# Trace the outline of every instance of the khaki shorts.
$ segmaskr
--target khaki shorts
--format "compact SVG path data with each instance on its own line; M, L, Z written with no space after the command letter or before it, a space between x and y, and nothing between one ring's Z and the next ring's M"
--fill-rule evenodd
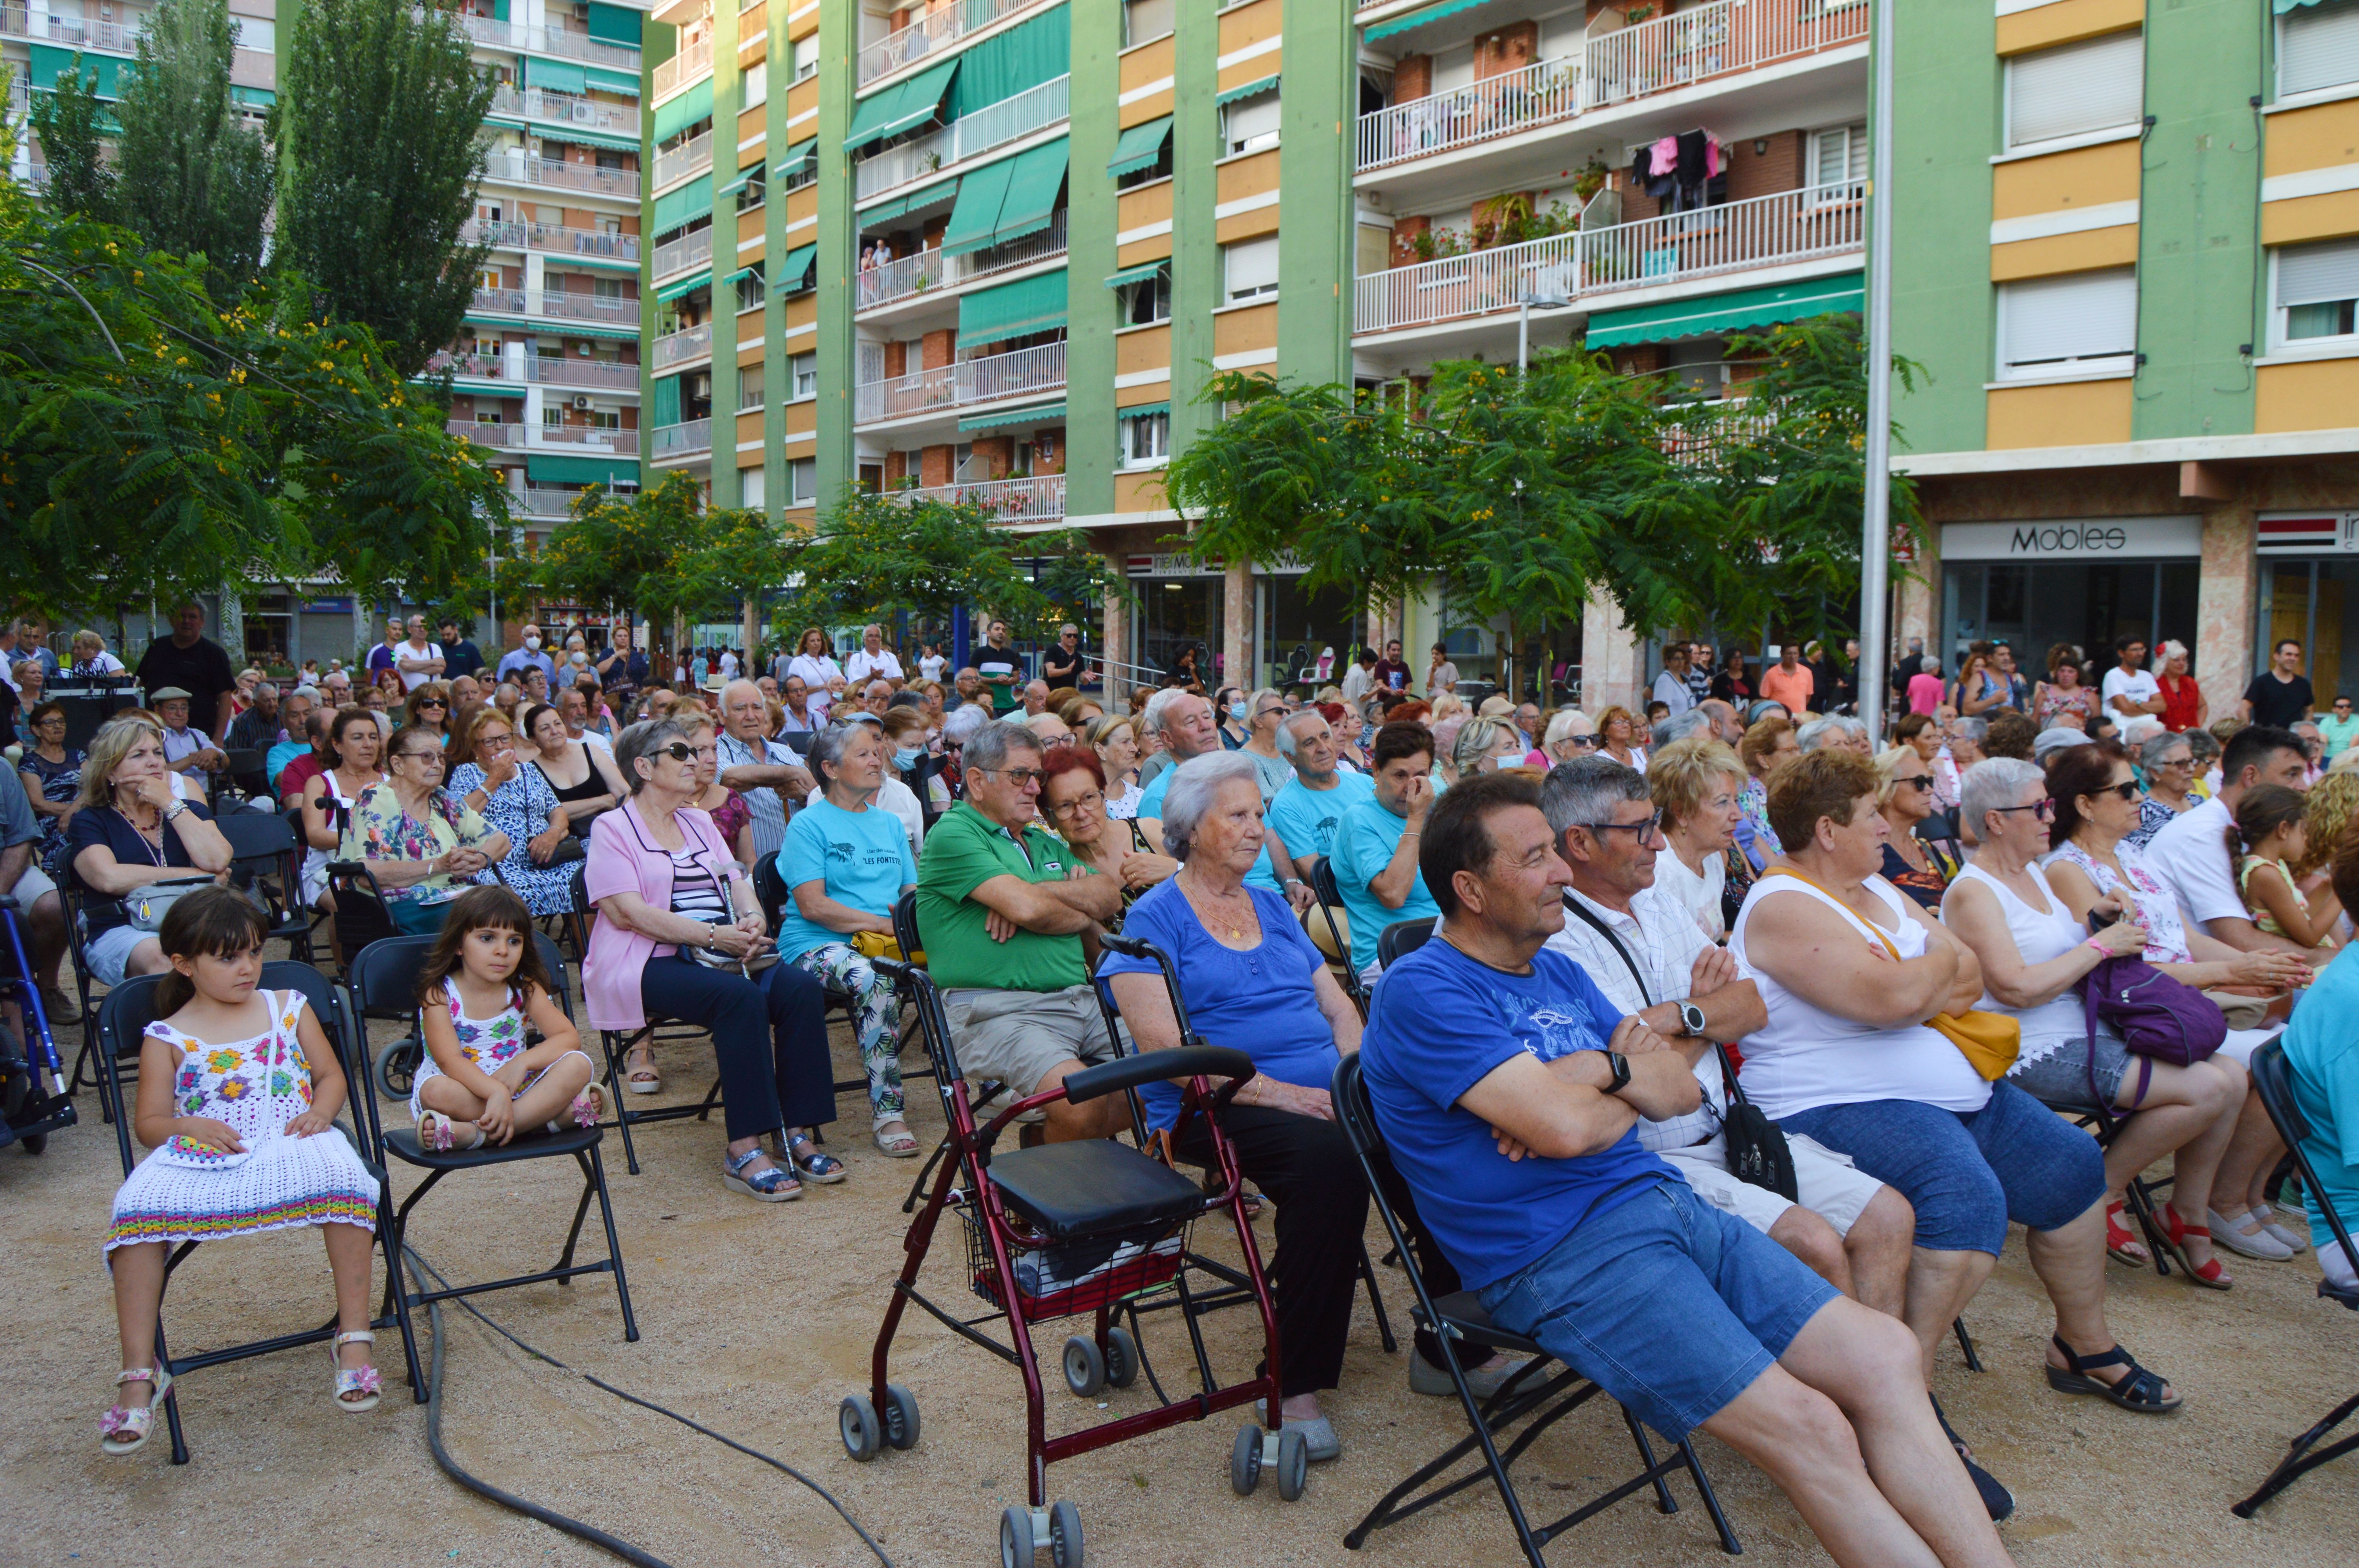
M1117 1054L1108 1038L1104 1016L1089 984L1052 991L954 989L944 995L944 1007L961 1071L971 1083L993 1079L1015 1087L1020 1098L1035 1092L1043 1076L1061 1063L1077 1059L1089 1065L1110 1060Z
M1770 1190L1742 1180L1727 1172L1725 1134L1683 1149L1658 1152L1685 1178L1700 1197L1766 1234L1788 1207L1800 1206L1815 1212L1841 1236L1846 1234L1884 1184L1856 1169L1851 1159L1801 1135L1788 1130L1786 1137L1796 1169L1799 1206Z

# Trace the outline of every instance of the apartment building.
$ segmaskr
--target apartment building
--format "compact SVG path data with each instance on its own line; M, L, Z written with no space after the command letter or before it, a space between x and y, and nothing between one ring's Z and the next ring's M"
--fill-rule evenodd
M2342 636L2347 585L2359 580L2359 0L2256 0L2239 5L2145 6L2136 0L1998 0L1989 17L1962 5L1904 5L1896 28L1896 346L1928 373L1895 406L1907 441L1896 461L1915 475L1932 525L1928 552L1901 592L1900 624L1951 657L1973 638L2006 636L2037 658L2054 643L2078 643L2104 661L2118 635L2185 642L2214 717L2225 714L2277 638L2301 639L2321 707L2359 682L2359 654Z
M153 5L112 0L0 0L0 64L5 64L11 77L6 114L19 133L12 178L38 189L46 180L46 166L26 126L32 92L51 92L59 76L71 70L77 53L82 57L84 76L95 76L97 96L110 102L118 95L123 73L136 60L137 38ZM232 93L241 111L258 122L276 100L277 27L276 0L230 0L228 7L236 34L232 60Z

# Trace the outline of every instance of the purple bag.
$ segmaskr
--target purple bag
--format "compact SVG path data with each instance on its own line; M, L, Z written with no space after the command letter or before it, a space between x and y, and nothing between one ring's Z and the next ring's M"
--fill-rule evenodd
M2142 1103L2150 1085L2152 1064L2158 1060L2178 1066L2190 1066L2212 1055L2225 1041L2226 1024L2219 1007L2199 991L2150 967L2140 957L2133 956L2104 958L2082 981L2086 1023L2091 1048L2087 1067L2092 1093L2109 1122L2112 1117L2096 1087L2093 1070L2097 1025L2102 1019L2120 1036L2127 1052L2141 1058L2139 1080L2132 1108Z

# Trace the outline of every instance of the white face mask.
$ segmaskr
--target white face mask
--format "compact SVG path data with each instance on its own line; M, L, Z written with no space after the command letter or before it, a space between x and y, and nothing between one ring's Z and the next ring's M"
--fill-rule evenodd
M527 636L524 640L524 646L527 651L538 651L541 645L541 639L538 636Z

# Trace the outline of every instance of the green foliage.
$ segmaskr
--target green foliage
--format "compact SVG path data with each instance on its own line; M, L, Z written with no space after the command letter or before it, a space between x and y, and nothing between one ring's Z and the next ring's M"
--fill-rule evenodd
M1021 546L1037 565L1036 587L1043 600L1037 626L1010 630L1015 636L1052 640L1059 626L1069 622L1086 627L1102 612L1109 597L1134 607L1138 602L1125 576L1115 572L1106 557L1082 530L1068 529L1050 534L1029 536Z
M408 0L310 0L298 14L274 119L282 168L277 236L278 264L310 281L323 317L364 323L382 340L403 374L414 374L456 335L487 247L460 243L487 154L482 122L494 92L491 77L473 63L469 41L446 10Z
M33 95L29 116L48 163L47 200L58 211L79 214L101 222L114 221L117 180L114 168L101 157L103 143L114 130L108 106L95 92L96 70L84 76L82 55L77 52L71 70L60 74L52 92Z
M1012 623L1038 623L1048 611L1049 600L1012 557L1011 546L1021 542L1000 527L988 508L924 499L909 503L853 489L829 508L817 533L795 550L791 569L800 577L795 590L774 610L770 624L786 636L803 625L839 623L897 610L946 623L959 605L976 606Z
M616 499L598 484L586 489L575 503L570 519L556 527L538 556L537 581L545 594L589 606L614 606L658 623L687 605L675 568L676 557L702 534L704 519L701 495L693 479L677 470L627 501Z
M704 514L693 535L683 540L672 571L683 611L690 621L736 619L747 603L758 605L766 595L788 583L803 539L770 524L760 508L715 509Z
M233 105L230 77L234 35L224 0L163 0L137 38L137 68L123 72L115 221L135 231L150 249L207 260L211 292L222 303L233 302L258 272L275 174L273 159L258 132L240 120Z

